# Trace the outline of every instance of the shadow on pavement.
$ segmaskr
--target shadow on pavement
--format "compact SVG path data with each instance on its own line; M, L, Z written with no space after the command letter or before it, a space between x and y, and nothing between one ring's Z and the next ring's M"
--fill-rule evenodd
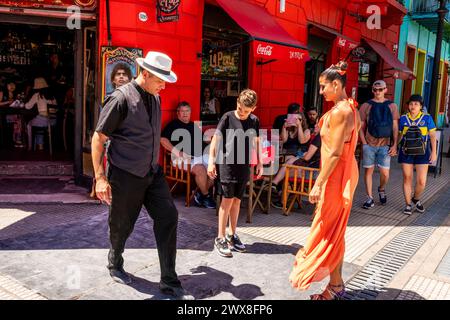
M200 266L193 269L191 269L192 275L181 275L179 278L184 288L197 300L205 299L213 297L225 292L232 294L233 298L243 300L251 300L264 295L258 286L251 284L232 285L233 278L231 275L213 268L205 266ZM146 300L173 300L173 297L163 294L159 289L159 283L150 281L132 274L132 282L129 286L143 294L153 296Z

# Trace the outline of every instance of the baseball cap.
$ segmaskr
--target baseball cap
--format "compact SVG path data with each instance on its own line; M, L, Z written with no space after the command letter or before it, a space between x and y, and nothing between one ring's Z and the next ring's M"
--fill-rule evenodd
M372 87L375 88L385 88L387 87L385 81L381 80L378 80L374 82Z

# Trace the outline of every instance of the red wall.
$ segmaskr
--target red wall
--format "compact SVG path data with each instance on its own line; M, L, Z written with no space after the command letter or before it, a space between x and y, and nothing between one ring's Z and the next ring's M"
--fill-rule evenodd
M181 0L179 11L180 18L178 22L156 23L156 1L130 0L126 1L110 0L112 42L112 46L126 46L142 48L145 53L151 49L167 53L174 61L173 68L179 79L176 84L168 84L162 93L163 125L170 119L175 117L174 109L178 101L187 100L192 104L194 121L199 118L201 67L201 60L196 53L201 52L202 24L204 4L205 0ZM348 16L344 10L353 8L342 4L347 0L338 1L300 0L286 0L286 13L279 13L279 0L248 0L265 7L293 37L306 44L308 35L307 21L315 22L329 27L358 42L362 36L385 43L388 48L398 42L399 26L392 26L388 29L373 31L366 30L365 23L358 23L355 18ZM295 101L303 104L305 62L287 62L277 61L258 67L252 53L250 53L249 69L249 87L257 91L259 95L259 101L256 113L260 118L263 126L271 126L276 115L285 113L289 103ZM100 0L100 18L99 25L100 45L107 45L107 36L105 2ZM347 88L350 97L352 88L358 86L358 64L350 63L347 75L348 81ZM332 52L328 54L329 63L335 63L347 56L347 52L343 51L334 44ZM142 11L146 12L149 18L147 22L138 21L138 13ZM390 92L394 93L394 79L386 79ZM206 0L210 3L215 1Z
M193 120L199 119L200 94L200 81L201 59L197 57L197 52L201 52L202 25L204 0L196 0L182 1L179 10L179 22L156 23L156 1L124 0L110 0L112 46L125 46L141 48L144 52L144 56L149 51L160 51L169 55L173 60L173 71L179 76L176 84L166 84L166 89L161 93L163 116L163 125L175 116L175 108L177 103L182 100L190 101L193 111ZM101 46L107 46L106 1L100 1L99 41ZM138 18L139 12L146 12L148 17L147 22L141 22Z

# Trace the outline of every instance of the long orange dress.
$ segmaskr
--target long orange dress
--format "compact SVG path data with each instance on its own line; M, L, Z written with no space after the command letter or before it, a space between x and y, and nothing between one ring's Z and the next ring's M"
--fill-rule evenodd
M351 99L347 99L353 111L355 127L352 133L351 140L345 143L344 150L336 167L322 187L322 193L316 208L315 215L308 238L304 247L297 253L293 269L290 275L289 280L294 288L301 290L307 290L313 282L321 281L331 273L343 259L345 251L345 232L352 205L353 196L358 182L359 173L355 156L355 152L358 136L356 103ZM320 120L319 124L322 141L321 152L321 159L330 158L330 132L328 126L331 109Z

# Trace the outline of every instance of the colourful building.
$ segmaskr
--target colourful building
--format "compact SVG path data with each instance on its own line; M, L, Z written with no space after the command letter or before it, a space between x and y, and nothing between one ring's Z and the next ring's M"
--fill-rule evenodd
M395 102L399 104L402 110L405 110L405 102L411 94L420 94L424 97L425 107L429 106L430 97L432 93L430 92L437 28L437 21L438 19L436 11L439 6L439 0L406 0L405 5L409 11L407 16L403 19L403 23L401 27L400 34L398 58L406 64L415 73L416 80L398 81L396 87ZM450 13L445 18L444 32L439 69L440 79L438 83L438 94L437 98L439 111L435 120L440 128L445 122L445 114L448 109L448 78L450 55Z
M75 43L73 54L67 53L65 57L74 60L73 70L75 117L74 160L76 176L91 175L90 141L98 116L107 78L102 58L105 47L139 48L144 54L150 50L164 51L173 58L173 69L178 75L178 83L168 85L162 95L163 125L175 117L176 104L182 99L191 103L193 120L202 120L209 125L217 122L217 118L202 114L202 91L209 86L220 101L221 113L235 107L236 96L240 89L247 87L255 89L259 95L257 113L264 127L270 127L277 115L285 113L289 102L299 102L305 109L314 107L323 112L329 108L319 95L318 76L327 66L347 58L349 62L347 92L361 103L371 97L371 82L384 78L389 88L389 96L394 99L396 79L409 79L413 74L396 56L402 20L407 12L402 0L326 0L193 0L151 1L137 0L119 1L74 0L70 2L81 7L81 29L61 30L62 40L69 39ZM28 39L39 31L46 40L55 37L55 28L48 30L46 24L63 29L71 15L66 12L67 2L48 0L7 1L0 0L0 13L6 31L34 26L26 35ZM380 15L379 25L374 28L370 25L374 13Z

